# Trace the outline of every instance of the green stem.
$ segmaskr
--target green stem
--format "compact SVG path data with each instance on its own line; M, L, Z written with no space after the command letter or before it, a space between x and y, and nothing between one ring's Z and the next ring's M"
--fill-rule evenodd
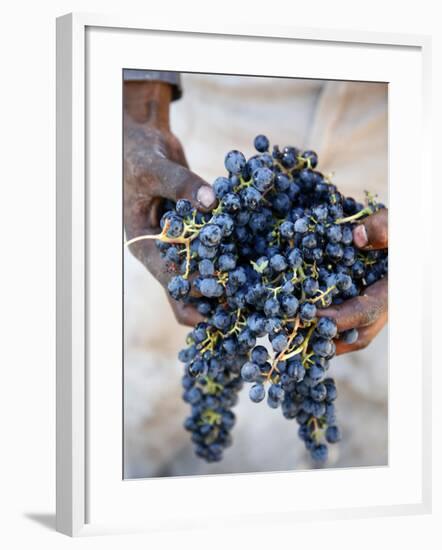
M374 211L371 206L367 206L354 215L343 218L338 219L334 222L337 224L341 224L357 220L363 216L372 214Z

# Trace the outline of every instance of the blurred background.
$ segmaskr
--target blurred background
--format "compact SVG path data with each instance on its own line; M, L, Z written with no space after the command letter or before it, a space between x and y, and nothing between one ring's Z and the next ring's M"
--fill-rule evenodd
M254 153L253 142L255 135L263 133L269 137L271 144L288 145L315 150L319 156L318 170L326 174L333 174L333 181L344 194L362 200L366 189L378 194L380 202L388 203L388 133L387 122L388 86L383 83L371 83L236 76L182 74L183 97L172 104L171 119L172 130L182 143L191 169L209 182L226 173L223 164L225 152L238 148L248 157ZM125 249L124 264L125 339L124 371L124 476L130 478L305 469L313 467L297 434L297 422L284 419L280 411L270 409L265 403L253 404L244 391L234 411L238 420L233 432L234 442L220 463L207 464L194 455L189 435L182 426L189 408L181 399L182 366L176 355L183 345L188 329L177 324L168 304L164 290L143 266ZM337 417L344 437L339 444L330 447L329 467L347 467L387 465L388 458L388 328L384 329L366 350L334 358L330 372L338 384Z

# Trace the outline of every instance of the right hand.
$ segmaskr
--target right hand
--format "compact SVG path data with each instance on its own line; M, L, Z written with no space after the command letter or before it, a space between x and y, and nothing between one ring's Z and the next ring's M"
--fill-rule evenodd
M127 240L142 235L160 233L160 218L161 206L164 199L177 200L181 198L188 199L194 207L203 212L207 212L214 206L216 201L214 193L210 185L188 169L187 163L180 141L171 133L169 125L169 106L171 99L171 85L161 82L137 82L124 83L124 221ZM146 267L165 288L172 275L168 273L154 240L142 240L131 245L130 250ZM180 323L192 326L204 319L194 307L175 301L168 296L176 317Z

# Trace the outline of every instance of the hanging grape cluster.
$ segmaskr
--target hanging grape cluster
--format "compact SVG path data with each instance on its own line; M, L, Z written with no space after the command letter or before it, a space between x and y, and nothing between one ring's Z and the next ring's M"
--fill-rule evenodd
M254 142L257 153L247 160L240 151L230 151L225 158L226 176L217 178L213 186L219 205L209 214L198 213L186 199L166 203L159 236L140 236L128 243L145 238L154 238L173 276L167 288L174 299L193 304L205 319L187 335L187 347L178 354L184 364L183 399L191 408L184 425L190 433L197 455L210 462L222 460L224 449L232 444L231 432L236 420L232 409L238 401L238 392L247 384L250 399L257 403L265 400L271 409L280 409L284 418L297 421L299 436L315 462L325 463L328 452L327 443L337 443L341 437L335 413L336 385L328 370L336 349L334 341L338 337L348 343L354 343L359 336L355 329L339 334L332 318L316 316L318 310L357 296L368 286L388 274L388 256L386 251L362 251L353 246L352 230L361 219L384 207L368 194L365 205L342 195L330 180L317 170L318 157L314 151L301 151L294 147L274 148L270 154L268 138L259 134Z

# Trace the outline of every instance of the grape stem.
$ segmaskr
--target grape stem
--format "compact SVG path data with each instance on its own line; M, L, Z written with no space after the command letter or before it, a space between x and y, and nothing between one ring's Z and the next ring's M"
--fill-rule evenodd
M313 322L311 327L310 327L306 337L302 344L295 349L290 352L288 346L283 356L277 360L287 360L300 353L302 353L303 358L305 358L308 345L312 334L316 326L316 322Z
M336 287L337 286L333 285L330 287L326 289L328 290L324 291L319 290L319 295L313 298L305 300L308 302L313 304L320 300L323 300L323 298L335 289ZM324 302L322 301L323 306L324 304Z
M143 240L160 240L158 241L174 244L184 244L186 253L186 269L183 278L185 279L189 278L191 253L190 244L197 236L200 230L194 225L185 227L181 236L179 237L173 238L166 236L170 226L170 221L166 220L165 224L160 234L150 235L152 234L142 235L126 241L125 246L129 247L130 245ZM189 228L194 231L190 236L186 237L184 235Z
M353 215L344 218L340 218L335 221L336 224L341 224L353 221L355 221L364 216L372 214L374 211L372 207L368 206Z
M191 252L190 245L190 239L187 239L185 243L186 251L186 268L183 278L186 279L189 277L190 267Z
M181 236L180 237L172 238L167 236L167 232L170 226L170 222L171 221L167 220L160 234L147 234L138 236L126 241L125 246L129 246L137 242L144 240L148 240L152 239L155 240L159 240L163 242L175 244L185 244L196 236L193 235L189 237L185 237Z
M234 333L238 331L240 331L240 327L245 324L240 321L241 313L241 308L238 308L237 313L237 314L234 326L227 332L227 336L229 336Z
M290 347L291 343L296 336L298 329L300 325L300 319L298 315L295 320L293 330L287 342L286 346L274 359L272 363L271 367L269 371L266 375L267 380L270 380L272 375L275 370L277 370L277 366L276 366L279 361L284 359L284 355Z

